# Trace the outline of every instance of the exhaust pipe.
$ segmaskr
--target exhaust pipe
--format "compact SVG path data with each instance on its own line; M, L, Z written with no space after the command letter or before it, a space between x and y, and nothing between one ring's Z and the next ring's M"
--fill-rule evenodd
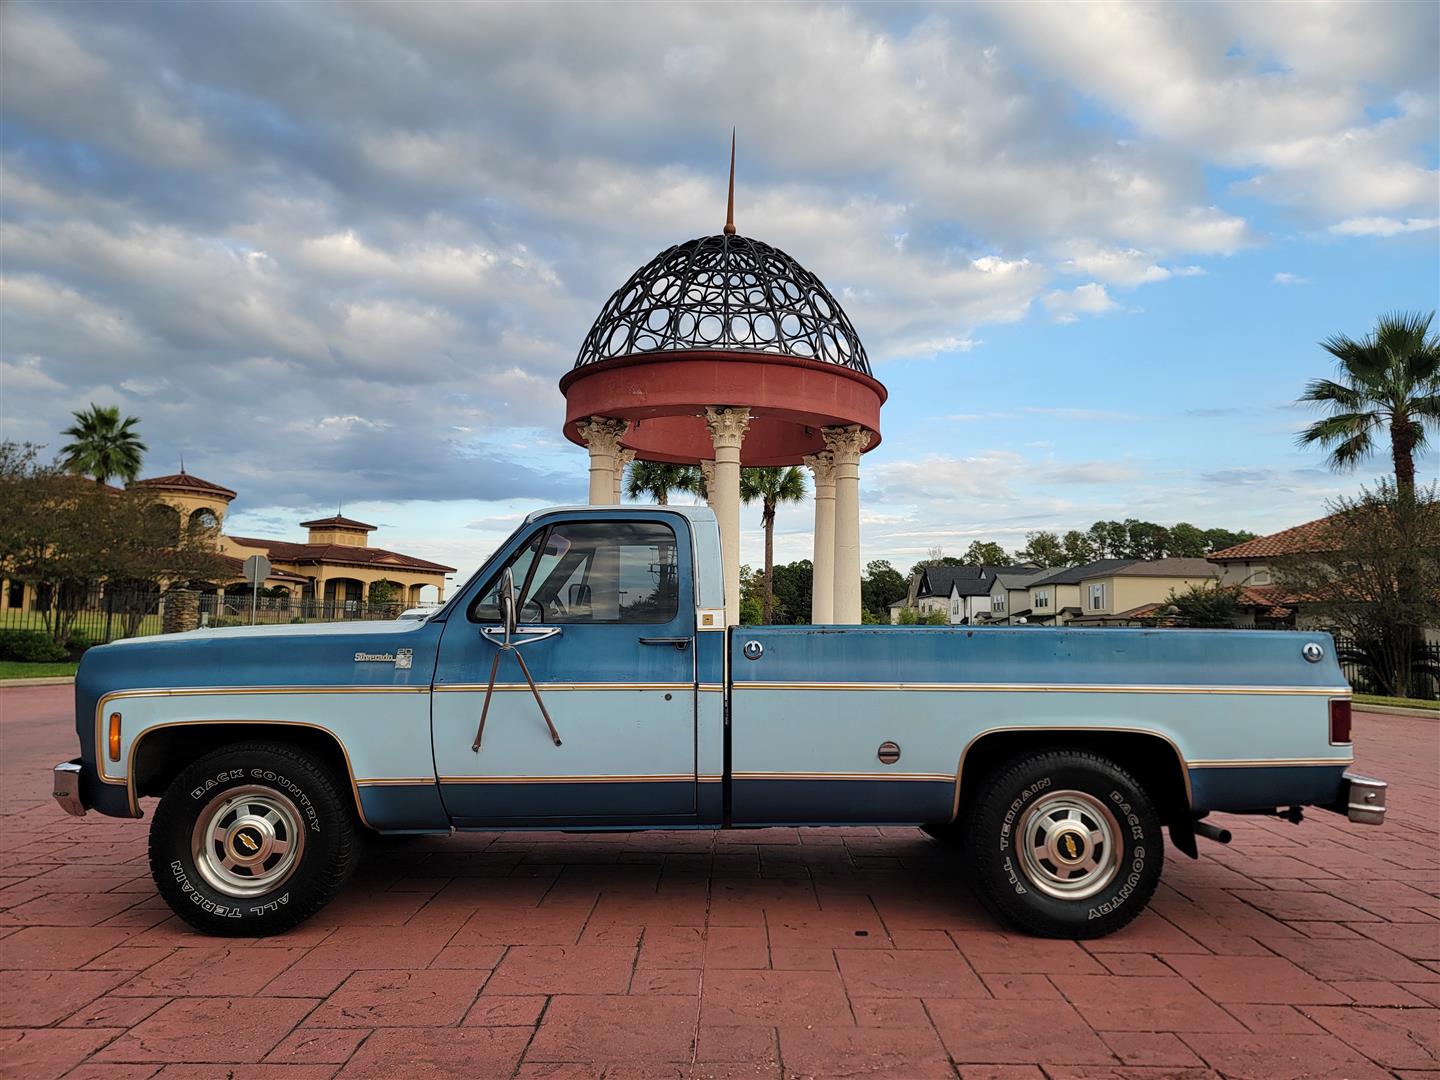
M1232 837L1230 831L1201 820L1196 820L1193 825L1193 830L1197 836L1202 836L1222 844L1230 844Z

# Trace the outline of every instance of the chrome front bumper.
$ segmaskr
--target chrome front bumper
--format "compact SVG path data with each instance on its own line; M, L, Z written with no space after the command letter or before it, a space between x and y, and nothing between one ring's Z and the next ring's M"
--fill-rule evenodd
M56 765L53 770L53 794L56 801L67 814L82 818L86 813L86 807L82 800L80 791L81 775L81 764L77 761L67 761Z
M1345 782L1344 810L1351 822L1381 826L1384 822L1386 809L1386 795L1388 784L1384 781L1348 771L1342 775Z

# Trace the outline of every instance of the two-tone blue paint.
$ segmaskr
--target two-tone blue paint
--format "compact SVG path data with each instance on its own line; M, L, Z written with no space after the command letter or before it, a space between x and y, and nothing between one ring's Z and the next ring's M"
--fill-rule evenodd
M565 508L532 516L436 616L423 622L351 623L210 631L124 642L89 650L76 682L85 802L109 814L139 813L130 785L135 755L150 734L180 724L236 725L237 738L268 725L298 724L326 733L343 750L364 819L378 830L417 831L465 827L581 827L944 821L955 811L963 761L982 738L1005 730L1056 733L1131 732L1155 738L1183 763L1195 812L1333 802L1352 751L1328 743L1328 700L1348 694L1327 635L1310 633L899 627L723 627L718 531L705 508ZM474 601L540 527L573 519L662 521L676 531L681 604L675 618L661 624L564 624L556 636L521 646L563 740L554 746L512 656L503 658L480 752L471 750L495 647L468 614ZM120 760L104 755L102 724L111 710L123 714ZM410 649L410 667L353 659ZM876 754L885 740L900 744L900 760L885 765ZM1319 664L1304 661L1301 646L1321 641L1327 657ZM762 646L758 661L743 657L746 640ZM678 640L684 647L643 643L645 637Z

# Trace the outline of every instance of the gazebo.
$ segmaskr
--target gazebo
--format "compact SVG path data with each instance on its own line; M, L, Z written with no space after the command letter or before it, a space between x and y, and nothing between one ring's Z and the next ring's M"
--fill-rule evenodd
M574 366L559 382L567 403L564 436L590 451L590 503L618 503L622 470L632 459L699 465L705 476L708 500L718 519L724 552L727 623L739 622L739 483L741 466L807 465L813 474L815 501L813 623L860 623L859 471L860 455L880 442L879 411L888 394L872 375L864 347L849 319L821 280L779 249L737 233L734 223L734 168L732 151L729 207L724 232L673 245L636 271L607 301L583 342Z

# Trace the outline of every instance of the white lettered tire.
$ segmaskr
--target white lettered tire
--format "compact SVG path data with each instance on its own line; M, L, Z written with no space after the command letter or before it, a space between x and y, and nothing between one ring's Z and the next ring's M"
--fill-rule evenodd
M208 754L183 769L163 794L151 825L149 849L151 871L159 892L176 914L205 933L228 936L261 936L280 933L301 923L331 900L352 873L360 852L360 834L346 789L328 768L296 748L282 744L254 742L231 745Z
M1122 928L1145 908L1159 882L1163 865L1161 821L1144 787L1114 761L1087 751L1073 749L1036 752L1013 758L985 781L970 806L963 831L979 897L1002 919L1034 935L1077 939L1101 937Z

